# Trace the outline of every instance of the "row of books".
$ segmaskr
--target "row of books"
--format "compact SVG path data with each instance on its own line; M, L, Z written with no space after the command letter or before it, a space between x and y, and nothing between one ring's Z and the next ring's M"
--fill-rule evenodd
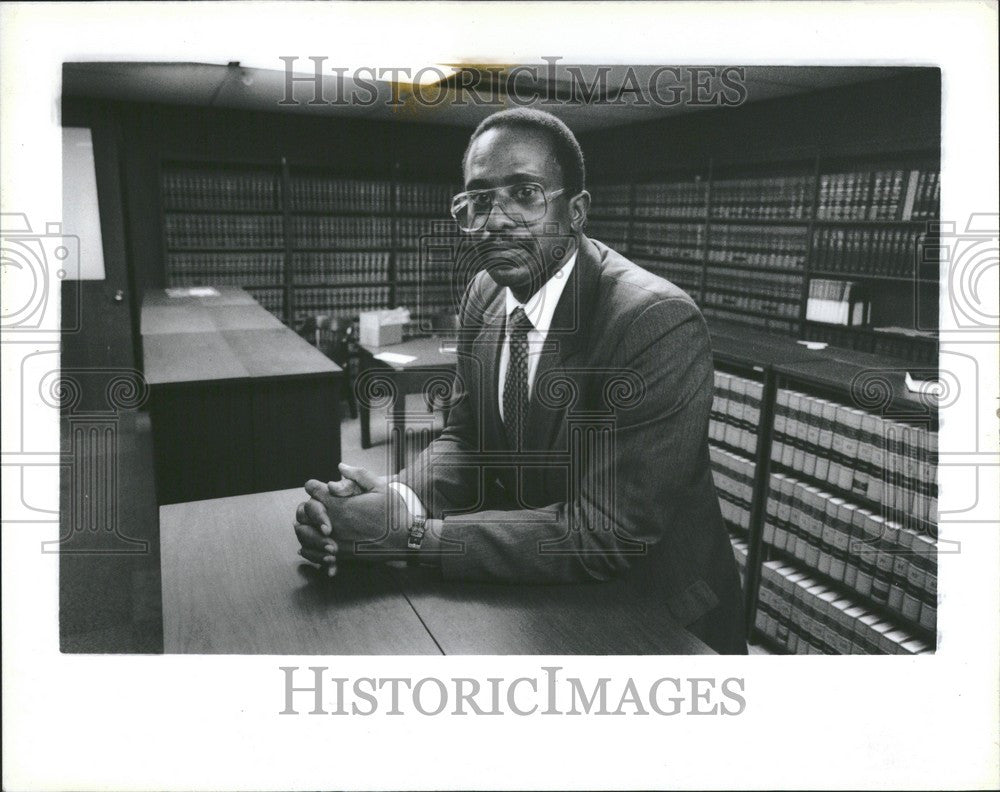
M707 318L717 319L722 321L740 323L752 327L764 330L788 334L797 332L799 324L796 320L787 319L777 316L748 314L744 311L713 304L701 304L702 314Z
M868 296L868 290L866 284L850 281L826 279L810 279L806 310L806 319L810 321L847 326L861 326L869 323L871 306Z
M887 654L914 655L932 652L933 648L921 638L874 613L855 600L825 586L792 566L769 560L762 565L759 596L755 621L755 627L790 654Z
M168 250L227 248L264 248L279 249L283 247L283 235L282 218L274 215L180 214L167 214L164 218L165 241Z
M251 285L282 284L284 279L284 254L280 252L253 253L249 252L170 252L166 258L166 274L169 285Z
M295 284L341 284L389 282L390 253L386 252L351 251L349 252L297 252L292 255Z
M396 209L400 214L434 216L444 219L448 218L452 197L462 190L456 185L433 183L403 182L397 184L396 197Z
M247 291L261 306L276 316L280 321L284 321L284 312L283 308L284 290L280 288L248 288Z
M740 455L711 444L709 448L714 482L719 498L723 518L731 530L747 533L750 527L750 517L754 484L754 462Z
M392 219L385 217L325 217L321 216L292 218L292 231L295 248L330 249L389 249L393 246Z
M194 286L236 286L240 287L253 286L269 286L274 287L281 286L283 277L281 273L276 274L264 274L220 273L204 274L196 272L190 272L186 273L174 271L167 274L167 285L171 287Z
M586 234L591 237L603 242L621 252L628 241L629 222L625 221L596 219L588 219L586 227Z
M760 416L762 389L761 383L716 371L715 376L714 397L710 416L709 439L715 443L753 455L756 451L757 441L757 426Z
M706 306L721 307L737 314L746 311L774 316L785 319L795 319L799 313L799 305L798 300L790 301L735 292L726 289L710 288L707 283L701 299Z
M691 297L699 298L701 287L702 268L700 264L686 263L682 261L668 261L636 255L631 258L635 264L675 284L687 292Z
M587 187L592 197L592 213L601 216L628 216L631 212L631 186L627 184L604 184Z
M301 287L296 289L294 303L297 316L300 309L313 314L327 310L340 316L345 311L354 314L366 311L389 306L390 286L365 286L363 287Z
M455 290L449 285L435 285L422 284L418 285L401 285L396 287L396 304L409 306L415 315L425 316L455 312Z
M702 223L665 223L637 221L632 223L630 242L635 249L645 249L665 245L691 248L694 253L700 257L700 252L706 240L706 225ZM645 252L656 252L650 249Z
M447 215L443 219L401 218L396 221L398 250L418 250L422 248L433 248L437 246L452 247L463 238L456 225Z
M816 215L818 219L885 220L898 220L924 219L935 217L938 195L938 174L936 170L918 169L908 170L897 169L823 174L820 178L818 206Z
M926 427L889 420L858 409L781 387L776 396L771 458L787 470L817 481L848 498L860 498L877 505L900 522L911 523L913 518L929 526L937 523L937 432Z
M707 183L699 181L660 183L645 183L636 185L634 214L638 217L706 217Z
M708 262L739 264L755 268L780 269L800 269L804 267L808 240L807 229L803 227L789 226L716 225L712 228L708 238Z
M801 562L810 573L817 572L853 591L866 601L874 602L929 630L933 629L936 612L936 543L934 539L805 483L780 474L772 474L762 535L765 544Z
M721 371L714 371L714 396L712 409L750 427L755 427L759 422L763 396L763 383L756 380Z
M335 212L356 212L387 213L391 211L393 203L393 182L385 180L370 180L335 178L330 178L319 176L293 176L290 184L292 210Z
M721 180L713 181L711 199L711 217L716 218L777 219L803 219L810 215L813 193L813 177L806 175L790 176Z
M766 296L797 303L801 295L803 277L796 273L759 271L713 266L706 269L705 289L725 290L757 296Z
M221 210L276 211L280 209L280 186L276 175L265 171L255 172L216 171L181 169L165 169L162 176L162 197L164 209L178 211Z
M829 271L892 276L911 276L919 272L927 236L926 230L910 228L831 228L819 228L814 231L812 260L814 269Z
M454 262L450 254L438 254L430 250L397 252L395 263L397 282L403 281L445 285L451 283L455 268Z
M877 332L865 332L861 333L842 327L832 325L806 324L803 330L804 339L825 342L831 345L907 360L933 367L938 364L938 348L936 339L928 339L921 337L906 337L888 333L878 333L879 328L871 328Z

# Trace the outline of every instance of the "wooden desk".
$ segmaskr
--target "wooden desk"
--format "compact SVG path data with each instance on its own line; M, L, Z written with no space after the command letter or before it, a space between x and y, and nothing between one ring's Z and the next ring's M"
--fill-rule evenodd
M602 654L713 654L713 650L677 624L662 604L656 605L624 580L602 583L571 585L520 585L480 584L443 580L437 570L422 567L397 570L404 593L445 654Z
M298 544L292 528L295 506L305 498L301 488L283 491L160 507L164 649L165 653L318 654L436 654L440 652L401 592L387 566L343 564L336 577L328 580L300 572L313 572L297 555Z
M183 296L170 296L167 290L154 290L146 293L143 303L140 325L140 331L145 341L145 336L180 333L202 333L218 331L258 329L279 329L284 326L274 315L264 309L245 291L236 287L213 287L218 295L201 297Z
M397 472L403 467L404 444L402 440L405 423L405 394L421 392L429 381L442 375L450 377L455 371L457 360L457 351L442 351L446 347L455 349L458 343L453 338L441 337L423 337L384 347L359 346L362 377L366 371L377 370L394 384L393 396L390 403L392 433L398 436L393 455L393 472ZM370 403L362 398L359 402L362 449L370 448ZM374 356L384 352L415 357L408 363L392 363L380 360Z
M199 332L151 332L143 337L144 374L149 386L158 502L162 504L263 491L300 484L312 477L335 477L340 454L338 379L341 369L285 326L222 330L229 309L242 309L253 322L253 311L270 316L260 305L239 305L235 302L203 308L203 317L216 328ZM154 314L146 326L162 330L173 321ZM154 291L143 304L155 309L163 296Z
M343 563L332 580L301 572L298 545L291 527L295 505L305 497L300 489L160 507L160 519L165 652L237 653L416 654L442 652L446 654L678 654L711 653L711 649L673 622L663 608L653 607L624 582L554 586L494 585L443 581L435 569Z

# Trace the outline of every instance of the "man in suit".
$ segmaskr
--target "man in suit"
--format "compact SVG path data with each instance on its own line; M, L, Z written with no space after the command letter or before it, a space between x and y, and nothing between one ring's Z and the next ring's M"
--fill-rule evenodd
M442 434L392 481L343 464L341 482L307 482L308 500L297 508L295 528L303 557L333 575L340 556L385 559L394 552L437 565L448 578L505 582L557 583L607 580L622 575L718 652L745 653L742 595L732 550L722 521L709 461L707 429L713 393L713 366L706 323L692 300L674 285L642 269L583 233L591 196L585 191L583 155L572 132L554 116L536 110L518 109L491 114L473 133L463 161L466 191L454 198L451 212L467 239L476 273L463 296L454 405Z

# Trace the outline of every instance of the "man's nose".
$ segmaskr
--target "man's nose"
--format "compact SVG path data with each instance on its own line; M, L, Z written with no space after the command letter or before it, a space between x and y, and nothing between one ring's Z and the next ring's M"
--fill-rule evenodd
M503 233L519 226L518 222L507 214L501 206L499 200L494 200L491 210L483 230L488 233Z

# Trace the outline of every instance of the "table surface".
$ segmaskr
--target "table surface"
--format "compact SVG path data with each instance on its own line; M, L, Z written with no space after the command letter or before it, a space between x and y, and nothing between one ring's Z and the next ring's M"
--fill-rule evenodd
M212 287L218 294L214 296L195 297L189 296L170 296L167 289L148 290L144 296L141 314L140 331L142 336L183 333L200 333L216 331L252 329L277 329L283 326L277 318L261 306L245 291L236 287Z
M377 362L397 371L403 371L426 367L453 366L457 360L457 340L452 336L430 336L410 339L398 344L382 346L359 345L362 352L372 357L385 352L395 354L413 356L415 360L405 363L395 363L384 361Z
M142 313L144 375L151 386L230 380L327 375L339 373L341 368L285 326L240 288L217 287L218 296L198 297L169 297L166 289L149 290L144 297Z
M711 342L714 355L727 361L743 365L760 366L774 366L802 361L813 361L819 359L826 350L811 350L790 336L779 336L750 328L723 324L710 323Z
M305 498L301 489L280 491L165 506L160 508L161 560L165 653L313 654L436 654L440 651L401 592L391 570L383 565L344 565L333 579L320 579L297 555L298 544L292 528L295 506Z
M289 329L283 327L269 330L261 329L217 332L168 334L147 336L143 340L144 373L150 386L226 380L245 380L276 377L283 378L335 374L341 371L340 367Z
M160 510L164 632L164 652L173 653L425 654L677 654L711 653L711 649L671 620L665 608L653 606L624 583L536 586L445 582L435 569L369 564L342 564L336 577L326 580L300 561L291 524L295 505L304 498L301 489L290 490L164 506Z

